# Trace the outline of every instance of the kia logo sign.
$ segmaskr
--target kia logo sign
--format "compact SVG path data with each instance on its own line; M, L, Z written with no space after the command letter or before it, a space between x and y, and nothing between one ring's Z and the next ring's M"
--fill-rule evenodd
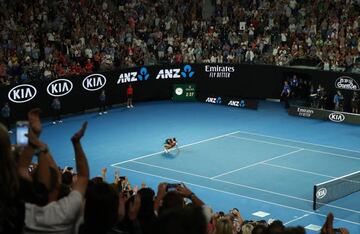
M9 100L10 100L15 103L23 103L27 102L31 100L36 96L37 92L36 88L34 86L27 84L21 84L23 85L19 85L13 88L9 91L8 96Z
M342 76L338 78L337 79L335 82L335 87L339 89L349 90L356 91L360 90L360 88L357 82L353 78L345 76Z
M47 93L52 96L55 97L65 96L66 95L71 92L72 88L73 88L73 84L70 80L64 79L59 79L52 81L47 87Z
M326 188L323 188L319 189L316 193L316 195L317 199L321 199L325 197L327 193L327 189Z
M341 113L333 113L329 114L329 119L334 122L343 122L345 120L345 116Z
M104 87L106 83L106 78L104 75L100 74L92 74L88 76L83 80L82 84L84 88L85 89L89 91L95 91L100 89Z

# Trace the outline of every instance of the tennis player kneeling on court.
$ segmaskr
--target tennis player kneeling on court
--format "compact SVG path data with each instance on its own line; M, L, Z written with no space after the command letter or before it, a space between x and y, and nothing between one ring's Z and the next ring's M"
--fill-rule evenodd
M179 149L177 145L177 142L176 138L169 138L165 140L164 147L165 153L168 153L170 149L176 147L179 152Z

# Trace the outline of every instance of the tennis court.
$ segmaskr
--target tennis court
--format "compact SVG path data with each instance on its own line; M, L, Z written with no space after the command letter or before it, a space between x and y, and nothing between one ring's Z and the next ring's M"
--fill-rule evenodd
M299 209L310 210L312 206L313 185L327 180L332 179L354 172L360 168L359 152L316 145L238 131L182 146L179 152L175 149L170 155L160 152L142 156L114 164L112 166L143 174L205 187L212 188L249 197ZM326 204L324 210L338 210L345 218L354 214L360 214L360 194L353 194L353 202L341 204ZM356 222L356 215L352 221Z
M184 182L209 205L217 211L221 210L226 211L234 207L238 207L245 219L280 219L288 225L301 225L307 227L308 232L317 231L324 221L327 213L331 211L335 216L335 226L345 226L353 233L360 233L360 192L356 193L322 206L315 213L312 208L313 202L313 185L360 170L360 160L359 142L360 136L359 127L305 119L288 116L279 103L262 103L259 111L253 111L194 103L153 102L139 105L132 110L112 109L107 116L99 117L94 113L70 118L61 126L46 126L44 136L52 147L57 160L62 165L72 164L70 157L63 155L71 155L71 148L55 146L56 142L53 137L57 131L60 138L77 128L83 119L89 120L89 130L84 141L93 176L99 175L101 167L109 166L109 179L118 167L123 175L127 175L133 184L144 182L156 190L158 182ZM161 145L164 139L170 136L176 136L180 144L180 151L173 150L170 154L164 154ZM339 136L335 139L331 134L335 132Z

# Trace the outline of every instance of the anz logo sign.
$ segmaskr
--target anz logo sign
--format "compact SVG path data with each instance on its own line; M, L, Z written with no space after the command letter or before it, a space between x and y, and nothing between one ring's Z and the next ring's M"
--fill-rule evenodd
M231 106L243 108L245 107L245 101L243 100L237 101L239 100L231 100L228 102L228 106Z
M217 104L221 104L222 102L222 98L220 97L208 97L205 101L205 102L210 103Z
M70 80L64 79L59 79L52 81L47 87L47 93L52 96L55 97L59 97L64 96L70 93L73 88L73 84Z
M193 77L195 73L192 69L191 65L185 65L182 71L180 68L165 69L161 69L158 73L156 77L156 79L164 79L183 78L191 78Z
M84 79L82 83L84 89L88 90L89 91L95 91L100 89L104 87L107 81L105 76L101 74L91 74Z
M9 91L8 96L9 100L15 103L23 103L27 102L31 100L36 96L37 92L36 88L34 86L27 84L22 84L13 88Z
M119 76L117 83L118 84L132 82L141 81L145 81L149 79L149 75L150 76L146 67L142 67L139 72L135 71L133 72L121 73Z

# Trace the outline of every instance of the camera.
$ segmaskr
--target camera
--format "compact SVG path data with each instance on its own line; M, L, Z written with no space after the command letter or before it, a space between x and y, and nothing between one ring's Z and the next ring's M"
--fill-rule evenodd
M175 183L173 184L167 184L166 191L167 192L176 191L176 188L179 186L181 186L181 184Z
M28 134L29 130L29 125L28 121L18 121L16 124L16 144L21 145L27 145L28 143L28 137L26 135Z

